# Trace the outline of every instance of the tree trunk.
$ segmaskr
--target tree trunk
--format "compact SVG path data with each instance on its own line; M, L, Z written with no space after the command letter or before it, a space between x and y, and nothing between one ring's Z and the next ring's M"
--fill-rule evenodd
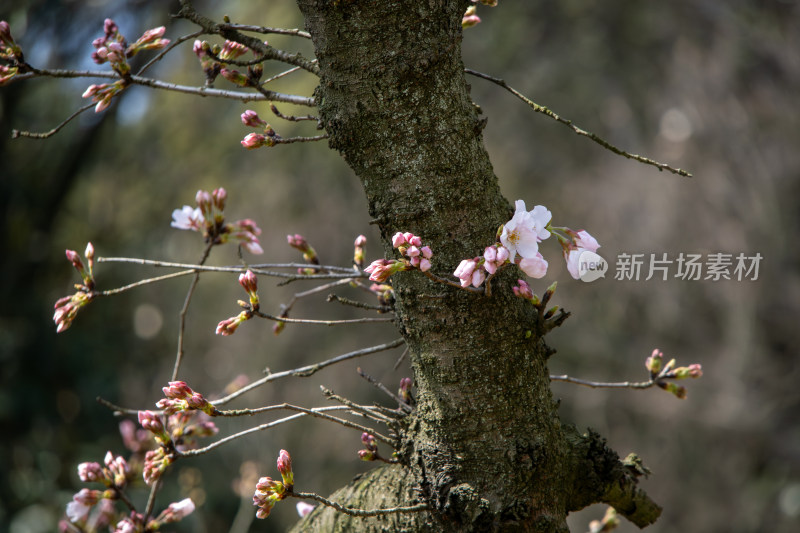
M417 409L405 419L398 448L401 464L375 469L331 497L346 506L371 509L429 503L431 511L359 518L320 508L298 525L297 531L566 531L566 513L597 501L615 501L618 507L637 502L626 514L642 513L649 501L636 489L634 479L597 435L582 436L560 423L550 389L546 362L550 353L535 308L526 301L514 296L511 287L521 274L512 266L493 279L491 296L471 293L433 282L415 270L394 275L398 327L408 345L417 388ZM474 257L495 240L497 227L511 218L511 205L501 194L481 138L483 122L471 100L461 58L461 20L468 0L298 0L315 46L321 78L316 97L331 147L341 152L364 186L371 214L380 229L387 257L394 257L389 240L396 231L412 231L433 249L433 273L448 278L462 259ZM633 518L643 527L659 515L654 503L644 518ZM623 496L608 496L612 484L624 492Z

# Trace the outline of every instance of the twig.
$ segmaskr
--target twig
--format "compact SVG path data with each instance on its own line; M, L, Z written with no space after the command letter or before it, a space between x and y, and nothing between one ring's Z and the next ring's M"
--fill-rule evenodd
M121 287L100 292L100 296L106 296L115 295L137 287L170 279L180 277L191 274L196 273L196 270L185 270L187 271L182 271L146 279Z
M666 170L672 173L686 177L691 177L692 174L680 168L674 168L664 163L661 163L649 158L630 153L615 146L600 137L573 124L571 120L564 119L546 107L535 103L507 84L504 80L470 69L465 69L465 72L472 75L492 82L502 87L523 101L528 105L536 112L541 113L562 124L569 128L575 133L588 138L614 153L639 162L656 167L659 171Z
M146 505L144 513L145 523L149 522L149 518L152 514L153 509L155 504L155 498L157 493L160 488L161 484L161 479L156 479L156 480L151 488Z
M320 118L312 115L300 116L285 115L279 111L275 105L271 103L270 107L271 111L278 117L288 121L296 122L305 121L315 121L319 123Z
M248 31L266 34L277 34L295 36L311 39L311 35L309 33L299 29L293 29L277 28L229 23L218 24L221 29L227 29L243 31Z
M319 386L325 396L329 399L336 401L375 421L387 424L394 422L392 419L381 414L377 414L372 411L370 411L368 407L358 405L354 402L334 393L333 391L323 386Z
M430 506L424 503L406 507L396 507L392 508L368 510L345 507L340 504L313 493L296 492L292 491L287 494L293 497L303 499L312 499L326 506L333 508L338 511L352 516L363 517L377 516L389 514L419 512L430 510Z
M13 129L11 134L12 138L27 137L27 138L44 139L48 138L57 133L65 126L75 118L89 109L95 107L96 103L91 103L86 105L85 105L77 110L52 129L46 132L38 133Z
M295 319L297 318L281 317L272 315L259 311L253 310L253 315L278 322L310 324L332 326L367 323L384 322L391 322L395 319L392 317L376 317L378 318L369 317L356 319L334 320Z
M357 368L357 372L361 377L365 379L370 383L393 399L398 402L399 406L406 412L412 412L412 407L405 402L402 398L393 393L384 385L371 376L366 373L360 368Z
M301 70L300 67L294 67L290 69L275 75L260 82L261 87L262 86L266 85L271 82L284 77L297 71ZM318 60L314 60L311 62L315 62Z
M325 367L354 358L392 349L401 345L406 341L401 338L388 343L346 353L315 364L276 373L272 373L242 388L219 400L213 402L215 406L223 405L244 394L262 385L275 380L291 376L302 377L309 377Z
M406 346L406 347L400 356L396 361L394 365L393 370L397 370L397 369L408 354L409 350L408 346Z
M259 101L276 101L311 107L316 107L314 98L287 94L265 90L260 94L249 92L223 90L206 87L197 87L175 84L136 75L131 75L127 80L132 84L140 85L158 89L200 96L220 97L244 102ZM119 76L112 71L86 71L51 69L36 69L31 72L18 75L12 78L12 82L21 81L28 78L45 76L59 78L97 78L118 80Z
M200 278L200 272L196 271L188 291L182 308L179 315L179 327L176 358L172 375L171 381L176 381L184 353L184 346L185 320L192 297ZM207 259L214 244L212 242L208 243L198 264L203 265Z
M597 382L571 377L567 375L550 375L550 381L561 381L594 388L619 388L646 389L656 385L656 380L652 380L645 382Z
M173 49L185 41L198 37L203 34L203 31L197 31L190 34L182 36L170 43L165 49L160 52L137 71L137 75L141 75L149 69L153 65L164 57Z
M336 301L342 304L364 309L371 310L375 310L379 312L387 312L391 311L391 308L386 306L373 305L339 296L335 294L329 294L326 300L330 302Z
M350 428L369 433L388 445L393 446L393 441L387 437L377 432L373 429L344 419L325 414L324 411L337 410L343 410L340 406L326 407L320 408L308 409L286 403L280 405L280 408L298 411L298 414L247 429L224 438L212 443L205 447L181 452L176 450L176 455L185 457L200 455L207 453L217 447L249 434L269 429L283 423L300 418L304 416L311 416L331 421Z
M328 133L321 135L308 137L300 136L302 137L279 138L274 139L275 144L289 144L301 142L312 142L324 140L330 137Z
M155 260L137 258L115 257L97 257L96 262L112 262L131 263L150 266L172 268L178 268L214 272L244 273L248 267L240 266L208 266L186 263L179 263ZM267 268L309 268L319 270L328 270L345 273L349 273L351 277L368 277L355 272L350 268L345 267L322 265L313 265L305 263L265 263L263 264L255 264L249 265L250 269L257 273L269 275L269 272L262 269Z

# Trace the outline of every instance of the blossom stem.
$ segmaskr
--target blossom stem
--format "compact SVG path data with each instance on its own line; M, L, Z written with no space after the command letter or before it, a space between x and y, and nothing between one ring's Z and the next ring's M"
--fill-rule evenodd
M191 283L179 316L179 325L176 358L172 375L171 381L176 381L177 377L184 354L184 345L185 321L189 306L195 289L200 279L200 271L195 271L194 277ZM214 244L213 241L207 244L205 249L198 264L203 265L207 259Z

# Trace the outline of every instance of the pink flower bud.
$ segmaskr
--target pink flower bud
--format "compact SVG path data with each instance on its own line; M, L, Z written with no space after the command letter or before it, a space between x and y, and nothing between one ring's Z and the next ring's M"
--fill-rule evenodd
M420 249L422 254L424 258L428 259L432 258L433 253L432 252L431 248L428 246L424 246Z
M195 505L190 497L186 499L170 504L167 509L162 512L156 520L159 524L163 524L177 522L189 516L195 509Z
M419 236L413 235L408 241L409 244L415 247L421 247L422 245L422 240Z
M162 390L166 397L172 399L185 399L192 395L194 392L185 381L170 381L167 387L163 387Z
M421 253L418 247L413 245L406 250L405 255L409 257L416 257L420 255Z
M227 196L227 191L221 187L216 189L212 193L212 200L214 205L220 212L224 210L226 204Z
M78 253L72 250L66 250L66 257L79 272L82 276L85 269Z
M424 258L420 261L418 268L423 272L430 270L431 266L432 266L430 260L426 258L422 257Z
M267 123L259 117L256 111L251 110L247 110L241 114L241 119L244 125L251 127L261 127Z
M103 497L103 491L97 490L92 490L85 488L76 493L73 497L73 500L84 505L92 506L98 503Z
M509 259L510 253L508 249L503 246L497 247L496 259L497 265L501 265Z
M81 481L88 482L97 482L106 479L106 477L100 464L96 462L85 462L78 465L78 474Z
M416 257L411 257L409 262L411 266L417 268L420 266L421 260L419 256L414 256Z
M277 461L277 467L282 477L284 485L290 490L293 485L293 475L291 458L288 451L281 449Z
M95 255L95 251L93 246L91 242L89 242L85 250L85 256L89 261L93 260Z
M239 275L239 282L246 292L252 296L257 292L257 277L252 271L248 269L246 273Z
M513 287L513 291L516 296L526 299L531 300L533 299L533 293L528 283L520 279L518 282L518 286Z
M403 235L404 238L407 243L410 243L411 239L414 237L413 233L409 232L404 232Z
M394 248L398 248L400 246L404 244L406 244L406 240L404 236L401 232L397 232L392 238L392 244Z
M525 258L521 259L519 266L527 275L537 279L539 279L545 276L548 268L548 263L538 251L535 256L531 258Z
M494 262L497 258L497 248L494 246L486 247L483 255L484 259L488 262Z
M485 281L486 275L485 271L481 269L475 269L473 273L471 282L474 287L478 287Z

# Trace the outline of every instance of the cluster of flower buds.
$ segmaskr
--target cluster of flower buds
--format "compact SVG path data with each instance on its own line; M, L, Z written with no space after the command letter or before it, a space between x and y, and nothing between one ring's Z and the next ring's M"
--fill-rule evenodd
M85 251L88 267L88 271L78 253L72 250L66 250L66 257L81 276L83 285L75 285L77 292L70 296L63 297L56 301L53 319L57 326L57 332L62 332L69 328L80 310L93 300L96 296L95 287L95 281L93 276L94 256L95 252L92 244L88 243Z
M264 146L269 147L273 146L279 142L281 138L267 122L260 118L256 112L252 110L246 110L241 116L241 120L245 126L262 129L264 133L249 133L241 142L242 146L249 150L259 148Z
M401 379L399 388L398 393L399 397L406 403L410 405L414 405L414 399L412 395L411 390L413 383L412 378L406 377Z
M155 435L156 438L160 443L165 444L171 440L169 434L164 425L160 416L150 411L138 411L138 419L141 426Z
M217 412L216 408L199 393L194 391L183 381L171 381L168 386L162 388L165 397L157 402L156 406L166 414L169 415L186 410L194 410L201 411L211 416L215 416ZM140 411L140 421L142 416ZM151 429L147 427L143 425L147 429Z
M293 490L293 475L291 458L286 450L281 450L277 462L277 467L282 477L282 482L273 479L269 477L261 477L257 483L255 492L253 498L253 504L258 507L256 516L261 519L268 517L272 509L277 502L286 498Z
M24 57L21 49L15 42L11 34L9 25L7 21L0 21L0 59L10 62L12 66L4 65L0 65L0 85L2 85L10 80L19 73L20 65L24 64Z
M88 462L79 464L77 469L79 477L83 482L97 482L106 486L108 490L99 490L84 488L75 494L72 501L66 505L66 517L72 524L81 525L86 525L88 521L90 512L96 505L99 509L92 520L95 530L99 530L106 525L111 523L114 512L113 505L110 501L119 498L119 491L125 487L131 477L131 471L126 460L120 456L115 457L109 450L104 459L104 466L94 462Z
M561 245L564 258L566 262L568 271L574 279L580 279L579 266L579 261L580 257L583 252L596 252L600 246L597 240L585 230L581 230L575 231L565 227L563 230L567 235L568 239L558 235L559 241Z
M181 209L175 209L172 214L171 226L180 229L201 232L206 242L216 244L224 244L231 238L251 253L256 254L264 253L257 238L262 232L253 220L249 219L239 220L233 223L225 223L223 212L225 207L227 196L225 189L219 188L210 192L199 190L195 198L197 207L193 208L186 205Z
M104 19L104 36L96 39L91 43L95 48L91 58L98 64L109 62L113 70L124 77L130 74L130 66L127 60L141 51L161 49L169 44L170 40L162 38L166 30L163 26L148 30L132 44L128 45L126 39L120 33L117 25L112 19Z
M392 238L392 244L404 258L400 260L394 260L378 259L363 270L370 274L370 280L382 283L389 279L396 272L418 269L423 272L430 270L431 266L432 251L429 246L424 245L421 238L409 232L398 232Z
M162 447L146 452L143 473L143 477L146 484L151 485L161 477L168 467L174 460L172 455Z
M494 274L500 267L507 263L510 255L508 249L499 244L496 244L485 248L483 256L462 260L452 275L459 278L462 287L467 287L471 285L477 288L490 276Z
M374 461L380 459L376 438L372 435L366 432L364 432L361 437L361 441L366 448L358 451L359 458L364 461Z
M104 459L104 467L96 462L87 462L79 464L77 470L80 479L85 482L99 482L108 487L122 488L126 485L131 473L127 463L123 457L119 456L115 457L109 450Z
M223 65L235 61L250 50L247 46L227 39L223 46L213 45L205 41L196 40L193 45L193 50L200 61L206 80L207 85L212 85L219 74L230 82L242 87L252 87L257 85L263 74L263 66L259 63L248 66L246 74L234 69L223 67ZM269 45L265 40L264 44Z
M670 379L675 380L690 378L700 378L703 374L701 364L692 364L686 367L675 367L676 362L674 358L665 364L663 354L659 349L654 349L651 355L646 358L645 366L650 373L651 379L655 381L657 386L681 399L686 398L687 394L686 388L671 381L665 381Z
M95 112L100 113L109 107L113 98L127 87L127 81L120 80L109 84L91 84L82 95L82 98L91 98L92 102L96 103Z
M235 333L239 326L244 322L252 318L254 312L259 310L260 304L257 292L257 277L251 270L247 270L246 273L239 275L239 282L240 284L248 294L249 298L249 304L241 300L238 301L239 305L245 309L237 315L224 320L219 323L216 329L216 334L224 336L229 336Z
M191 448L194 444L196 438L213 436L218 433L218 429L213 422L203 418L207 418L204 413L197 411L181 411L172 415L168 419L168 427L170 430L170 436L176 448L180 450Z

